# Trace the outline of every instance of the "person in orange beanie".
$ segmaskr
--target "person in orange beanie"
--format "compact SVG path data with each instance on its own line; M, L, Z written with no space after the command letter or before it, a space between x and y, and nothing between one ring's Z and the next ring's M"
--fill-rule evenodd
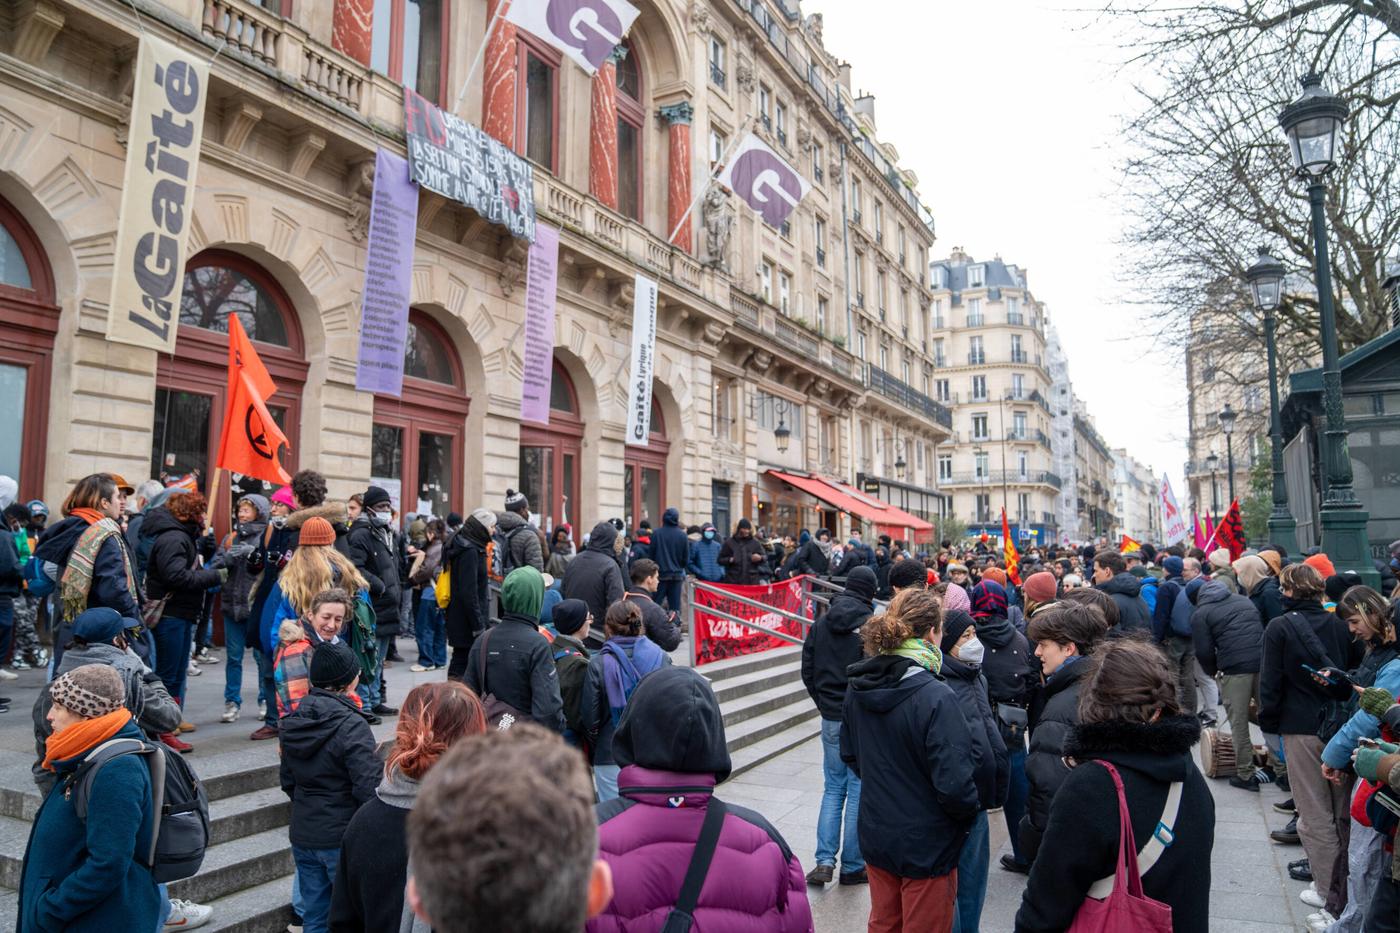
M1312 567L1316 570L1323 576L1324 580L1337 574L1334 565L1325 553L1318 553L1305 558L1304 563Z

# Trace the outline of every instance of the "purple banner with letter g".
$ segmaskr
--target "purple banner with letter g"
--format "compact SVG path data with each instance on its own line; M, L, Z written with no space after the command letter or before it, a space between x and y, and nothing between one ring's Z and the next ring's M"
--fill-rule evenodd
M535 239L529 248L525 303L525 335L523 361L523 383L521 405L521 421L548 425L553 362L559 233L556 229L537 223L535 227Z
M416 240L417 186L409 180L408 161L380 148L377 155L367 243L356 389L395 396L401 396L409 306L411 298L411 274Z

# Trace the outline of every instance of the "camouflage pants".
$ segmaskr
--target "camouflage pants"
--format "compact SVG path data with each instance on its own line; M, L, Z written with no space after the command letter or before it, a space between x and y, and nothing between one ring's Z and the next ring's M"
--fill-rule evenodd
M14 598L13 605L13 657L17 660L23 660L36 665L44 663L44 658L36 628L39 600L26 592Z

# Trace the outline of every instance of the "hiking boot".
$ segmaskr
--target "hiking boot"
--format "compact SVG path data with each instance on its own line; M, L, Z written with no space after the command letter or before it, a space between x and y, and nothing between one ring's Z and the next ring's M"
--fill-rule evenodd
M1023 875L1028 874L1030 867L1029 863L1018 861L1010 854L1003 854L1000 859L1000 865L1003 870Z
M264 724L256 730L250 736L250 740L258 741L262 740L277 739L279 734L278 728Z
M175 733L164 733L159 736L159 740L170 748L182 754L188 753L193 750L193 746L180 740Z
M846 886L866 885L869 883L867 870L864 867L856 871L848 873L844 872L839 875L839 885Z
M223 713L220 721L224 723L232 723L238 720L240 713L240 708L238 704L231 701L225 703Z
M1237 775L1230 777L1229 782L1230 786L1252 792L1258 793L1260 788L1260 781L1256 775L1252 775L1247 778L1242 778Z
M833 865L818 864L810 871L806 874L806 881L807 885L823 886L830 883L833 879L835 869Z
M1292 797L1280 802L1273 804L1274 811L1283 814L1292 816L1296 815L1296 806Z
M170 898L170 913L164 924L164 931L180 931L192 929L202 926L210 920L214 908L177 898Z
M1281 830L1275 830L1270 832L1270 838L1279 843L1286 844L1296 845L1301 843L1300 837L1297 831L1297 818L1296 816Z

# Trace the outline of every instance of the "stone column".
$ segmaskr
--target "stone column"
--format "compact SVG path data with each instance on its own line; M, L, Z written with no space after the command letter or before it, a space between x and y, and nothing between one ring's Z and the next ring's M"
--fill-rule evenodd
M488 40L483 69L483 111L482 124L484 131L512 149L516 149L517 73L517 27L501 16ZM486 23L490 23L501 4L508 4L511 0L488 0Z
M598 201L611 209L616 210L618 206L617 126L618 118L617 108L616 65L626 54L626 49L618 45L603 66L599 68L592 80L590 134L589 191Z
M688 253L692 251L693 213L677 231L683 215L691 205L692 193L691 127L693 116L693 107L687 100L659 108L659 115L669 125L668 192L667 232L676 231L671 243Z
M333 47L365 66L370 66L374 0L335 0L333 12Z

